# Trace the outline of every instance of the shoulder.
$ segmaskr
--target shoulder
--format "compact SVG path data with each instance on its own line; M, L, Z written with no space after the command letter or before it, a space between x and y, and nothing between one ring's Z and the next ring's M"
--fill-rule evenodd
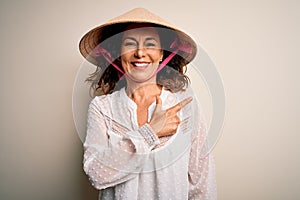
M120 91L119 91L112 92L114 93L104 95L96 96L90 101L90 106L89 104L90 109L92 107L102 111L107 110L111 107L112 102L118 100L120 96Z

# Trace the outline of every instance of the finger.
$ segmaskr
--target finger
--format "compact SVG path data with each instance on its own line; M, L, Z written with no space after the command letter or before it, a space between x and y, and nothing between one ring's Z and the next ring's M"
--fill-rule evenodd
M160 97L161 96L156 96L156 106L155 111L160 111L162 106L162 101Z
M181 121L178 115L177 114L174 118L176 119L174 119L175 123L179 124Z
M162 102L160 96L156 96L156 104L158 105L162 105Z
M174 106L168 109L168 111L178 112L179 110L192 101L193 98L191 97L189 97L185 99L178 103Z
M167 124L170 126L170 125L174 125L178 126L179 125L181 121L177 115L176 117L172 117L172 118L168 120Z
M171 127L169 128L170 132L172 132L174 134L175 134L178 128L178 124L177 123L173 123L169 125Z
M191 97L189 97L180 102L181 104L181 109L183 107L192 101L193 98Z

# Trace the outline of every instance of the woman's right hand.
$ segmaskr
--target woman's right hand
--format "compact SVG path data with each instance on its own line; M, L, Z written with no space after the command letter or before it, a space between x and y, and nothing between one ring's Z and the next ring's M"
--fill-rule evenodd
M192 97L189 97L183 100L172 107L165 110L162 110L162 102L159 96L157 96L156 99L156 107L154 111L153 115L149 123L149 124L156 133L158 137L170 136L176 133L178 126L180 122L180 118L178 117L177 112L186 105L192 101Z

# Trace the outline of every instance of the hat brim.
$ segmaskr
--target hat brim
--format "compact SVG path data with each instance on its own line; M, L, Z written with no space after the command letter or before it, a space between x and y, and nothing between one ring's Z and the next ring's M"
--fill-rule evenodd
M170 24L156 15L143 8L137 8L124 14L105 23L101 25L94 28L86 33L82 38L79 43L79 49L82 55L90 62L95 65L98 65L96 60L91 53L95 47L99 44L99 39L104 28L108 28L112 26L120 24L137 23L149 23L154 25L158 25L165 28L169 29L173 31L177 34L178 39L180 43L186 45L190 45L192 49L190 53L185 53L183 56L187 63L192 61L196 55L197 51L197 47L196 43L192 37L188 35L185 31L179 29Z

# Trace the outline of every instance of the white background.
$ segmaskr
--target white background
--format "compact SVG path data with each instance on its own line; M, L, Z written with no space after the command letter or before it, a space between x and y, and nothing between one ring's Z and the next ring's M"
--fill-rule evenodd
M78 50L79 40L89 29L133 8L142 6L156 13L165 19L190 33L203 47L216 64L223 79L227 99L226 118L222 136L213 152L217 166L218 195L220 200L266 200L299 199L300 163L299 149L300 143L299 113L300 109L300 86L298 78L300 71L299 53L300 39L299 13L300 1L284 0L235 0L212 1L194 0L175 1L171 0L160 1L156 0L66 1L7 1L0 1L0 70L1 103L0 108L0 200L55 199L96 199L97 193L89 184L82 170L82 144L76 132L72 114L72 90L77 72L83 60Z

